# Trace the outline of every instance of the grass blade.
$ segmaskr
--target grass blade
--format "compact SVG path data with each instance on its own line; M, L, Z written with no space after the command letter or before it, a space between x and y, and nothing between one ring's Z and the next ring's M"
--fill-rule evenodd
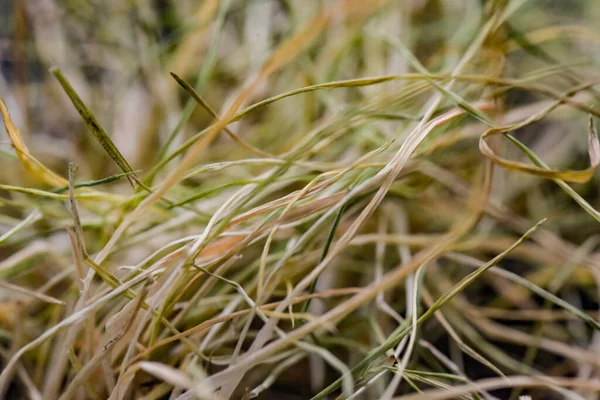
M128 163L114 144L108 135L101 126L95 117L78 95L61 71L57 67L53 67L49 70L55 76L70 99L73 105L84 121L90 131L108 154L124 173L131 185L135 188L135 183L139 179Z

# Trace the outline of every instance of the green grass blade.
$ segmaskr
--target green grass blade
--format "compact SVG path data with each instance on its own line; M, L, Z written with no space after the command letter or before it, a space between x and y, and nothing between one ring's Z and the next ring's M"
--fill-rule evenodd
M129 182L134 187L137 180L137 176L123 156L111 140L109 136L101 126L93 114L81 99L74 89L60 70L56 67L52 67L50 71L55 76L70 99L73 105L84 121L89 130L104 149L113 160L126 175Z

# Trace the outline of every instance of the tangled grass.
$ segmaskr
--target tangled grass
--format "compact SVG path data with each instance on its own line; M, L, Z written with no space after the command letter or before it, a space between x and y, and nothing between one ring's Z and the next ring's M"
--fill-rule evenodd
M463 0L285 1L78 2L16 2L4 16L9 35L5 74L0 76L0 109L8 137L2 141L0 180L0 397L43 399L341 398L348 399L552 398L595 399L600 391L600 275L598 178L593 174L600 161L600 148L594 121L600 114L597 70L600 35L594 22L600 6L596 1Z

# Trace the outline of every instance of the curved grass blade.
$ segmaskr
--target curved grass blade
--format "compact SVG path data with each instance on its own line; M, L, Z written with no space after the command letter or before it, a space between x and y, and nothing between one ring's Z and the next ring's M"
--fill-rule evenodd
M593 119L590 115L588 134L590 167L583 170L554 170L538 166L531 166L527 164L506 159L496 155L492 149L487 144L485 140L488 137L503 134L506 136L507 133L527 125L529 121L519 124L511 125L499 128L492 128L487 130L481 137L479 143L479 148L481 152L495 163L508 169L555 180L560 180L569 182L584 183L590 180L594 173L596 168L600 163L600 144L598 140L598 135L594 126Z
M13 123L6 105L2 97L0 97L0 113L2 116L6 130L12 145L16 152L18 157L26 169L34 176L41 181L52 186L62 186L67 184L67 180L58 175L46 167L30 154L29 150L23 140L20 132Z
M558 179L551 179L576 202L591 216L600 223L600 213L568 185L565 181ZM506 137L522 151L536 166L550 170L550 168L534 153L526 146L510 134L506 134Z

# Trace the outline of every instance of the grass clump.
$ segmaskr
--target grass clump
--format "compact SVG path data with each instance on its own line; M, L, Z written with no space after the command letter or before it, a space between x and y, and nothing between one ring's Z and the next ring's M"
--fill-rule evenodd
M16 3L4 16L12 48L0 86L0 110L7 135L2 141L0 183L0 397L47 399L335 398L422 399L465 398L593 398L600 389L599 325L598 186L599 142L594 120L598 117L597 45L600 35L593 22L600 8L595 1L350 1L209 1L200 3L163 1L159 5L49 2L44 10Z

